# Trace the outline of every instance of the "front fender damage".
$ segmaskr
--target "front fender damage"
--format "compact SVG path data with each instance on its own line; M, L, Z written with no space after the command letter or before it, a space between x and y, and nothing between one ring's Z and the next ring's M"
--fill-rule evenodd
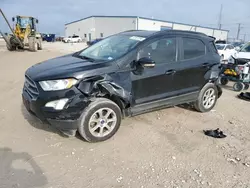
M98 97L104 97L108 98L113 101L122 109L129 107L132 101L131 94L131 80L129 72L119 72L121 73L104 74L106 75L88 77L81 81L78 87L79 90L91 101Z

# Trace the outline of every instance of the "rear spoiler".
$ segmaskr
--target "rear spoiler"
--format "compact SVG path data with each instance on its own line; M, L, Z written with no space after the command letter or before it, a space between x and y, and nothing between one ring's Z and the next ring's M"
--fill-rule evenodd
M215 42L216 38L212 36L207 36L213 39Z

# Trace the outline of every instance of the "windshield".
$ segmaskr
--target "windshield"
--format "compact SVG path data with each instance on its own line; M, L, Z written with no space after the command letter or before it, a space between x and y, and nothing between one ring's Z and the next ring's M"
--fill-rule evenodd
M217 50L223 50L225 47L225 45L216 45Z
M18 25L19 23L20 28L26 28L29 24L32 28L32 20L33 19L29 18L18 17L17 20Z
M118 58L122 56L135 47L135 45L144 40L146 38L134 36L118 35L116 35L102 40L97 43L96 43L85 50L78 55L80 56L97 60L106 60L110 61Z
M250 43L249 43L245 45L241 48L240 52L250 52Z

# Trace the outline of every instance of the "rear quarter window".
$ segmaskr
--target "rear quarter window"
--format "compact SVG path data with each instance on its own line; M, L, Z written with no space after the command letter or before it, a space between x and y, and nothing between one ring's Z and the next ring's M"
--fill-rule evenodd
M209 44L210 51L217 54L218 52L214 42L212 41L210 41Z
M187 59L191 59L195 58L200 57L206 54L206 47L205 45L201 40L192 38L183 38L183 49L184 57L185 61Z

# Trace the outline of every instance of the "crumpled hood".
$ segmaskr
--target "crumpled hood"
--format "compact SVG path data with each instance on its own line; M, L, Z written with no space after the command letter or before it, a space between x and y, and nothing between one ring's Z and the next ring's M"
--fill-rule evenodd
M74 54L71 54L67 55L51 59L48 60L34 65L27 70L25 74L35 81L48 80L73 77L83 77L83 73L90 70L89 74L93 74L93 70L95 70L95 72L108 66L110 66L110 63L106 63L100 62L99 63L93 62L76 57L72 56Z

